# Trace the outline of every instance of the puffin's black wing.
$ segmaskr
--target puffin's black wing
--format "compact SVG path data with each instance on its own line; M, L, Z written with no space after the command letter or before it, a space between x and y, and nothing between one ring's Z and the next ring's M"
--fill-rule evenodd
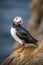
M22 32L17 32L16 35L20 38L22 39L27 38L27 34Z
M27 43L36 43L37 40L33 38L30 34L26 29L21 27L21 28L16 34L19 38L23 40Z

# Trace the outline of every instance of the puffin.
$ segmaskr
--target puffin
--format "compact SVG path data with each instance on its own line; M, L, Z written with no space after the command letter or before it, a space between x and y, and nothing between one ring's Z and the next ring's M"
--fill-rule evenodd
M22 52L24 49L26 44L33 44L37 46L38 44L37 45L38 40L37 40L30 34L28 30L23 27L22 26L23 22L24 23L23 19L19 16L17 16L13 19L13 23L11 27L10 32L13 38L19 43L20 43L21 47L15 51L19 53Z

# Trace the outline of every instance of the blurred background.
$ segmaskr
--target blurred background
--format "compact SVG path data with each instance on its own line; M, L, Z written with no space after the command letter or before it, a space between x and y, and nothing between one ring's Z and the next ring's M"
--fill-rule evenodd
M10 33L10 29L12 24L12 21L15 16L21 16L23 18L24 22L23 27L25 27L26 29L27 23L28 19L29 20L31 12L29 8L29 5L31 0L0 0L0 65L2 63L5 58L9 56L12 51L14 42L15 41L12 37Z

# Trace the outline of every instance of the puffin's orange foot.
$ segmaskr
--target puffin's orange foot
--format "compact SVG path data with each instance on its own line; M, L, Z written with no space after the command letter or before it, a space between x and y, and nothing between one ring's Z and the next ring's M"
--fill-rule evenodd
M18 53L20 53L24 50L25 46L23 46L21 47L15 51Z

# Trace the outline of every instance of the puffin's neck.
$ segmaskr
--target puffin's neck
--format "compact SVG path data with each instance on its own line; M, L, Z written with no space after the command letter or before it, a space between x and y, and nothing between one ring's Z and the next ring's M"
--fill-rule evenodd
M21 25L20 24L16 25L13 23L13 28L21 27Z

